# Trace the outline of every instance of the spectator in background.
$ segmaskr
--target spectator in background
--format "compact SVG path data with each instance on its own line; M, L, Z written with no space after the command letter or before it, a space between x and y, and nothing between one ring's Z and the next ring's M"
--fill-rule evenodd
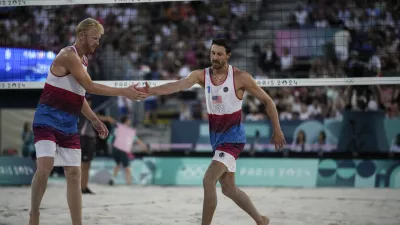
M291 105L291 111L294 112L300 113L301 111L302 106L300 98L300 92L296 90L294 93L294 99L292 104Z
M203 112L203 105L201 101L196 101L192 106L191 114L193 119L196 120L201 120L208 119L208 115L207 118L205 118L205 114Z
M132 174L130 168L130 161L132 157L133 159L133 155L130 156L129 153L115 147L113 147L113 152L112 154L116 164L113 170L113 176L111 180L109 182L110 185L113 185L120 169L121 168L125 169L124 170L125 176L125 180L128 185L132 184ZM135 136L134 138L134 142L138 143L142 149L143 150L148 152L148 148L146 143L142 141L139 137ZM127 116L122 116L120 121L123 125L127 126L131 126L132 122ZM114 135L114 139L111 141L114 142L115 140L115 133Z
M285 109L281 112L280 112L279 116L280 120L292 120L293 118L292 110L290 105L285 105L284 108Z
M132 104L133 104L132 100L129 99L125 97L119 96L117 98L117 103L119 111L119 115L122 117L123 116L127 116L132 117Z
M34 143L34 137L32 129L32 126L30 122L25 122L23 127L23 131L21 135L23 143L22 148L22 156L25 157L30 157L34 160L36 160L36 155Z
M340 21L343 23L352 16L352 13L350 9L349 9L347 4L340 4L339 2L339 9L337 13L337 15Z
M282 99L281 97L280 103L281 102L283 104L288 106L293 104L294 102L295 97L293 96L291 88L287 87L283 87L285 88L279 89Z
M335 48L335 50L336 56L339 61L339 68L343 69L343 67L349 56L349 47L351 40L351 35L347 27L343 27L343 29L338 31L334 34L333 41Z
M326 9L326 13L325 18L327 19L329 27L337 27L342 25L343 23L339 18L336 9L334 7L330 7Z
M358 51L352 50L354 51L350 52L350 56L347 62L346 66L346 70L348 77L362 77L365 73L366 67L364 62L360 60Z
M260 113L258 109L252 108L250 109L250 113L246 115L245 120L246 121L261 121L266 119L264 114Z
M94 155L96 152L97 143L98 137L97 132L92 125L92 122L90 121L82 114L79 120L80 136L81 149L82 153L81 174L81 184L82 194L94 194L88 186L89 180L89 173L91 165L91 161L93 160ZM116 123L112 117L104 116L96 114L99 120L103 122ZM86 99L90 107L92 106L92 100L90 96L87 96Z
M287 23L288 28L294 29L299 28L299 24L297 23L297 19L295 15L294 14L290 14L288 21L288 25Z
M336 101L331 101L330 109L328 116L328 118L332 118L341 119L342 117L343 110L345 109L345 105L346 105L345 101L346 100L341 97L338 98L334 100Z
M267 44L265 49L261 53L259 57L259 66L268 77L274 77L275 74L278 69L279 63L279 58L274 49L273 50L273 45L269 43L270 44Z
M308 109L308 116L311 120L311 118L315 118L320 115L322 114L322 109L320 103L317 99L314 99L311 105L309 105L307 111Z
M328 76L328 72L325 65L324 65L322 57L317 57L313 60L312 61L311 66L310 68L308 77L313 78L327 78Z
M391 145L390 152L399 152L400 154L400 133L398 134L397 134L393 140Z
M157 116L158 100L156 96L150 96L144 100L145 108L145 121L147 121L153 124L156 124L157 122Z
M258 112L260 107L262 104L259 100L252 95L247 93L246 92L246 96L244 98L243 105L244 105L243 109L246 114L251 112L256 113Z
M191 120L193 119L191 111L188 105L184 103L181 103L180 106L180 113L179 120L183 121L187 120Z
M326 18L326 16L323 10L321 9L320 9L316 11L314 15L314 27L319 28L325 28L329 27L329 23Z
M359 19L355 14L354 12L351 12L349 17L345 17L343 18L344 26L348 28L351 33L353 33L358 32L361 28L361 23Z
M308 13L304 6L302 5L298 5L295 12L294 11L294 15L296 19L297 24L301 27L305 27L308 19Z
M369 70L370 76L381 76L381 75L382 69L381 71L382 66L381 62L380 55L379 56L375 50L374 52L370 58L367 65L367 69Z
M238 25L236 26L240 29L236 30L243 34L247 33L248 29L248 23L250 22L251 14L247 9L247 7L245 3L241 0L236 0L231 3L231 14L233 18L233 21Z
M314 145L312 150L318 152L328 152L332 151L332 150L331 146L327 144L326 139L326 135L324 131L320 131L318 138L318 139Z
M399 103L394 101L393 101L387 109L387 118L394 119L399 119L400 117Z
M300 152L304 152L309 150L308 145L307 147L306 135L304 131L303 130L299 130L301 131L298 131L297 136L295 140L292 144L290 148L291 151Z
M369 100L367 107L367 111L377 111L379 106L378 105L377 97L375 95L371 94Z
M280 59L281 71L281 76L284 77L290 77L292 72L294 68L295 60L294 56L290 53L290 51L288 47L285 47L284 46L282 55Z
M301 120L305 120L309 119L310 116L309 113L307 105L304 103L302 103L301 106L301 110L299 114L299 119Z

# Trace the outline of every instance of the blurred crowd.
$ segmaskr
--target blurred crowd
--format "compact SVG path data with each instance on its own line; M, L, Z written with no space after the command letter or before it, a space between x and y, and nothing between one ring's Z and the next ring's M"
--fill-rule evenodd
M400 118L400 113L399 108L400 92L400 88L390 85L386 86L339 87L335 86L327 87L276 88L269 88L266 92L273 98L278 110L280 119L283 120L301 120L316 119L333 118L342 119L343 110L364 111L386 111L386 118ZM250 121L255 121L269 119L265 111L265 106L257 99L248 94L244 101L244 106L245 120Z
M397 76L400 71L400 2L387 0L363 0L347 1L343 0L333 1L320 1L311 0L304 2L298 2L298 6L290 15L289 21L283 29L334 28L338 29L334 34L332 40L325 44L322 56L308 57L297 57L293 55L288 47L284 47L280 56L278 55L273 42L262 43L263 47L258 51L258 65L262 75L272 78L291 78L295 77L308 78L341 77L376 77L386 76L391 74ZM274 98L280 113L280 118L284 120L320 118L339 118L343 109L350 109L360 111L371 111L384 110L388 118L399 117L400 94L400 87L393 85L385 86L345 87L316 87L293 89L284 88L267 90ZM264 109L257 100L249 96L247 100L247 120L258 120L266 117Z
M89 59L89 65L88 70L94 80L135 80L139 79L154 80L166 80L177 79L187 76L191 70L209 66L209 49L213 38L225 38L235 43L248 32L248 25L254 19L243 0L222 1L198 1L133 4L93 5L47 6L3 8L0 12L0 46L21 47L50 50L57 52L63 47L73 44L75 36L75 26L83 19L89 17L97 19L105 27L105 33L100 41L101 45ZM165 97L150 97L145 102L146 120L156 117L154 112L165 103ZM122 114L126 114L126 108L132 106L132 103L122 98L118 98L118 106ZM196 112L191 112L190 118L196 118ZM176 99L177 95L169 96L169 100Z
M90 17L95 18L104 25L105 33L101 41L101 45L95 54L90 57L89 71L94 80L153 79L177 79L187 76L191 70L209 66L209 51L211 40L218 37L223 37L231 40L233 44L246 37L255 12L250 11L243 0L198 1L133 4L47 6L2 8L0 12L0 46L24 47L50 50L57 52L63 47L73 44L75 36L75 27L83 18ZM305 77L381 76L386 71L400 72L400 5L398 1L379 0L331 1L310 0L302 3L292 12L287 26L282 28L300 29L315 28L341 28L334 35L331 43L324 47L324 56L305 59L309 63ZM340 118L344 109L375 111L381 109L386 111L387 117L399 117L400 92L397 86L368 87L322 87L270 89L266 90L273 98L278 108L281 120L321 118ZM264 76L275 78L295 77L305 68L297 66L301 60L292 55L289 48L285 48L281 57L276 54L273 43L263 43L259 53L258 66ZM267 118L264 107L257 99L249 95L244 100L244 119L253 121ZM183 120L196 119L206 119L204 101L198 101L189 108L185 103L181 108L179 118ZM149 98L145 103L146 119L149 119L166 99L160 98ZM133 104L119 98L118 105L123 112Z
M58 52L61 47L73 44L75 37L75 27L83 19L89 17L97 19L105 27L105 33L102 38L101 45L90 61L90 70L95 79L109 80L132 79L146 75L148 79L176 79L186 75L189 70L207 66L209 62L208 52L212 38L223 37L235 42L242 35L247 32L247 22L252 19L244 4L239 0L235 0L225 4L210 1L149 3L142 4L85 5L18 7L5 11L0 11L0 34L0 45L5 46L25 47L51 50Z

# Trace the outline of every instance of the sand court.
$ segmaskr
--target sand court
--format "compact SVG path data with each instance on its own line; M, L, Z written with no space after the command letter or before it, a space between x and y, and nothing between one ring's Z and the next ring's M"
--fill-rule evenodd
M388 189L358 189L330 188L308 189L284 188L252 188L241 188L248 194L260 211L270 217L272 225L400 225L400 190ZM115 186L91 185L97 194L83 196L83 224L120 225L189 225L200 224L203 189L199 187ZM18 225L27 224L30 199L30 187L0 187L0 225ZM59 181L49 183L41 208L41 225L71 225L66 198L66 184ZM222 194L218 187L218 206L212 224L219 225L250 225L254 224L250 217L240 209L229 199Z

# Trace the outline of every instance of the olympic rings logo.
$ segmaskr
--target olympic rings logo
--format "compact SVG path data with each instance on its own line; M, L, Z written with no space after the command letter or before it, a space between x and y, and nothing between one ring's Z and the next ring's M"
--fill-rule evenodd
M346 79L343 81L347 84L353 84L355 82L354 79Z
M213 105L214 112L215 110L216 112L221 114L225 113L225 110L224 105L220 104L215 104L217 105Z
M185 164L180 167L179 170L180 175L181 175L188 178L196 178L204 176L208 166L207 164Z

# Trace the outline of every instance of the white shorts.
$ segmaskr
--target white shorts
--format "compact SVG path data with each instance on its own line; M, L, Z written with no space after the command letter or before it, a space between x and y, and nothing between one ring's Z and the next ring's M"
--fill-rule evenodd
M79 149L75 149L59 147L55 142L47 140L42 140L35 143L36 152L36 156L37 158L44 157L53 157L54 159L54 166L81 166L81 150Z
M236 172L236 159L230 154L226 152L218 150L216 150L213 158L211 159L222 163L226 166L228 171L231 172Z

